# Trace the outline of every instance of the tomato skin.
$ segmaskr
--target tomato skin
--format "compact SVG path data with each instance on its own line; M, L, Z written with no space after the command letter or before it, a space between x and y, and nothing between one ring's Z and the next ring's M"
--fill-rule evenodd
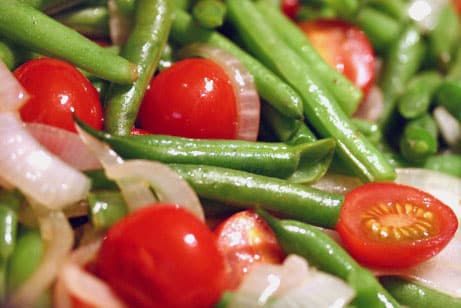
M300 8L300 5L299 0L282 0L281 4L281 8L285 15L292 19L295 19Z
M165 205L156 205L140 209L116 224L109 230L104 240L96 262L96 273L104 279L129 306L138 307L210 307L217 302L226 285L224 259L217 247L216 238L207 226L186 210L177 206Z
M204 59L192 58L177 62L153 78L143 100L138 117L138 122L140 127L152 133L195 138L234 139L237 131L238 113L236 100L233 88L229 78L221 67L212 61Z
M242 281L245 275L255 263L262 263L281 264L285 256L273 232L264 220L257 214L250 210L245 210L237 213L231 216L221 223L214 231L218 238L218 246L225 256L227 261L230 289L236 289Z
M84 122L96 129L101 130L103 122L103 116L102 109L97 90L93 86L75 67L68 63L60 60L49 58L40 58L29 61L25 63L15 70L14 75L29 93L31 97L20 110L20 114L23 121L28 122L35 122L42 123L76 132L72 115L73 113Z
M448 243L454 235L459 225L455 214L449 207L429 194L409 186L392 183L368 183L353 190L346 195L336 228L345 247L354 258L366 265L378 267L392 267L396 268L413 266L430 258L442 250ZM380 225L374 225L376 232L372 231L373 218ZM394 232L398 232L400 238L396 237ZM421 227L426 229L424 236ZM387 234L384 238L381 234Z
M456 10L459 16L460 15L461 17L461 0L453 0L453 3Z
M374 51L370 42L364 32L355 26L339 19L318 19L318 20L303 22L298 24L309 40L320 54L324 60L345 76L364 92L364 98L375 81L375 58Z

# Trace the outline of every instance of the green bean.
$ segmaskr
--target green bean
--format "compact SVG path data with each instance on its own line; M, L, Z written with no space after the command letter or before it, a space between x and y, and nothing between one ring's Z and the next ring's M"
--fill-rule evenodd
M195 21L201 26L209 29L213 29L219 27L223 24L225 17L226 13L226 9L225 5L221 2L217 0L199 0L194 6L192 10L192 15Z
M380 77L379 84L383 92L384 100L384 109L380 118L379 123L382 130L385 135L389 135L391 130L392 125L395 120L396 98L402 94L409 79L413 76L420 66L422 62L425 48L421 36L416 28L412 25L408 25L399 36L399 37L390 48L384 62L384 72Z
M408 18L407 13L407 0L366 0L366 3L382 12L383 12L396 19L397 20L402 21Z
M316 137L310 129L306 124L305 122L302 122L299 128L292 137L288 140L285 142L291 145L296 145L306 143L311 143L316 141L317 139Z
M118 191L92 191L88 196L88 211L89 219L94 228L98 230L106 230L115 223L128 214L126 204L120 192Z
M6 42L0 41L0 59L10 70L14 68L16 64L17 61L13 48L8 44Z
M326 90L309 67L301 60L299 56L284 44L270 28L264 18L249 0L242 1L234 0L227 0L229 16L231 23L236 26L239 32L252 50L259 58L285 78L301 95L303 99L305 116L319 135L326 138L333 137L337 140L338 154L354 170L355 174L365 181L392 180L395 176L395 172L382 155L364 136L357 134L356 130L330 93Z
M129 134L136 119L139 108L146 89L158 65L159 61L168 37L172 19L173 7L171 1L163 0L138 0L136 4L134 23L132 31L126 43L122 48L121 55L122 56L138 65L139 78L133 83L129 85L118 85L114 84L109 88L104 121L106 131L120 135L125 135Z
M428 40L429 52L433 62L443 70L447 70L449 64L452 60L455 50L459 44L459 40L461 32L458 15L454 7L451 3L448 3L439 14L437 22L434 28L428 35Z
M11 255L12 255L16 242L16 237L18 222L18 216L17 211L12 210L10 206L4 206L0 205L0 304L5 299L6 291L6 267Z
M96 7L86 7L79 10L73 10L69 12L65 12L55 16L54 17L56 20L75 30L88 36L97 37L108 37L109 31L109 12L107 7L101 6Z
M16 212L18 212L20 209L24 201L24 198L22 194L17 190L1 190L0 188L0 206L2 206L7 207Z
M280 36L289 47L293 49L312 70L313 74L316 74L323 84L329 89L345 112L349 115L354 113L362 99L363 93L342 74L335 70L333 67L326 63L309 41L304 33L278 9L271 7L260 1L256 6L260 13L266 17L266 21L270 24L271 28Z
M130 16L134 13L136 0L116 0L114 1L116 5L116 6L121 13L126 16Z
M439 155L435 155L430 157L425 161L424 168L456 176L461 177L461 154L441 154Z
M451 114L461 122L461 79L459 80L446 80L441 84L436 93L435 98L435 104L445 107L450 114Z
M64 59L99 77L116 82L125 83L131 82L137 78L136 66L125 59L110 53L95 43L37 10L27 5L17 3L13 0L0 1L0 35L5 38L20 45L25 46L37 52L53 57Z
M410 162L417 163L422 163L430 156L437 152L438 143L437 139L438 131L435 121L429 114L424 114L424 115L408 122L405 126L403 134L400 143L400 151L404 158Z
M261 114L265 124L269 127L271 131L276 137L280 141L284 142L288 140L293 137L300 127L303 121L296 119L290 118L283 115L272 107L264 102L262 102L261 107ZM314 136L314 140L316 139Z
M442 82L442 77L437 71L427 71L416 75L409 81L408 85L401 96L398 98L397 102L398 110L403 117L407 119L414 119L428 112L431 101L437 89Z
M359 11L356 21L357 25L366 33L376 51L380 53L385 53L392 42L396 40L401 30L401 24L396 20L382 12L376 9L368 7L365 7Z
M94 169L96 170L89 170L84 172L91 180L91 187L93 191L102 190L116 190L118 189L118 185L113 181L107 178L103 170L99 169Z
M314 7L306 6L301 6L301 7L298 11L296 16L296 20L300 22L319 19L331 19L336 17L336 13L335 12L331 7L327 6Z
M380 130L379 126L375 123L360 119L354 117L351 121L355 126L372 144L377 145L381 142L382 136L381 130Z
M355 15L360 6L359 1L360 0L322 0L323 3L331 8L335 11L338 16L342 17L342 19L352 19Z
M313 226L298 221L290 220L279 220L271 216L263 210L256 208L257 213L263 217L274 232L279 243L286 254L296 254L305 258L309 263L323 271L333 274L346 281L356 292L356 297L353 303L360 307L399 307L399 305L377 281L373 274L359 266L354 259L331 238L321 230Z
M451 80L461 80L461 49L458 49L454 57L446 76L446 79Z
M383 285L400 303L409 307L461 307L461 299L452 297L427 287L406 280L398 277L387 276L380 279L380 280Z
M68 8L75 5L79 4L85 1L86 0L16 0L17 2L25 4L41 10L47 10L53 9L53 12L57 10L52 8L61 7Z
M155 160L168 163L204 164L242 170L259 174L284 178L298 182L309 182L317 180L324 172L318 173L319 167L328 168L335 150L335 142L332 138L320 140L314 143L293 146L282 143L255 142L236 140L219 140L193 139L160 135L128 136L117 136L97 131L80 122L80 126L88 132L110 145L118 154L125 158L131 158Z
M225 50L240 60L252 75L253 75L258 92L265 101L281 113L289 117L300 119L303 117L302 101L297 92L268 69L229 40L217 32L194 25L192 18L185 11L177 10L174 21L172 26L170 39L175 43L182 46L195 42L201 42L216 46Z

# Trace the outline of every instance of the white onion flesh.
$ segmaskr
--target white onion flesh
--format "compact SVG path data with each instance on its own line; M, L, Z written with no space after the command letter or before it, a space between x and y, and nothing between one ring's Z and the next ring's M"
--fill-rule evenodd
M301 257L294 255L289 255L282 265L266 264L261 263L255 264L251 271L245 276L244 280L237 291L232 297L228 306L229 308L252 307L261 307L270 302L270 307L284 308L282 307L343 307L350 303L356 294L353 289L340 279L331 275L309 268L306 261Z
M379 118L381 114L384 107L384 98L381 90L378 86L373 86L370 90L366 98L360 105L356 112L354 113L354 117L362 119L373 122L376 122Z
M441 12L444 7L449 4L449 0L413 0L408 3L408 15L419 27L423 32L427 32L433 29L437 22L439 18Z
M74 203L85 197L90 187L90 182L88 178L73 168L63 162L40 145L29 133L19 118L18 113L6 112L0 112L0 164L1 176L9 183L15 186L19 189L26 195L32 198L39 203L51 209L58 209L70 204Z
M65 215L61 212L50 212L39 216L39 222L42 239L45 243L46 250L39 266L29 279L23 284L19 288L8 300L7 307L32 307L39 297L46 290L52 285L63 262L72 249L74 237L72 229Z
M0 112L10 111L14 111L19 109L29 96L25 90L20 84L17 80L12 74L0 58Z
M109 16L109 27L111 42L115 45L123 45L128 38L131 31L131 19L121 13L115 1L113 0L108 0Z
M181 55L188 56L197 56L209 59L220 65L229 77L231 81L237 102L238 110L238 123L236 139L255 141L258 135L260 116L260 103L259 96L254 83L252 75L248 71L238 59L223 49L209 45L196 43L186 47L181 51Z
M66 130L40 123L27 123L26 126L30 134L43 146L49 151L71 166L79 170L89 170L101 168L101 163L82 141L78 135L72 132Z
M459 121L442 106L438 106L434 109L433 114L441 135L442 137L448 145L453 146L458 145L456 144L461 144L461 125Z

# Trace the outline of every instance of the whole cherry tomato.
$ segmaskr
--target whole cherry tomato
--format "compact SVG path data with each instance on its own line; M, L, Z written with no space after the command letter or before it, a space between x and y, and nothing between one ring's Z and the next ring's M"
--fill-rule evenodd
M300 5L299 0L282 0L281 3L281 8L285 15L292 19L295 19L300 8Z
M229 217L217 227L214 232L218 235L218 245L221 250L227 259L230 288L233 289L237 288L252 266L257 263L267 263L278 264L282 262L285 256L273 232L267 224L259 215L252 211L246 210L237 213Z
M409 186L392 183L369 183L354 189L346 195L336 228L346 249L359 261L367 265L382 267L406 267L415 265L433 256L445 247L454 235L458 226L457 218L451 208L429 194Z
M232 139L236 137L238 118L238 108L233 88L229 78L222 68L211 60L192 58L177 62L169 68L161 72L152 80L141 105L138 117L139 127L152 133L197 138Z
M209 230L207 226L186 210L177 206L165 205L156 205L143 208L133 213L117 223L109 230L102 244L96 263L96 273L102 277L130 307L212 307L219 299L227 284L224 259L218 248L215 235Z
M321 19L304 22L299 24L300 27L320 54L324 60L344 75L364 92L364 98L375 80L375 55L371 44L363 31L353 25L341 20Z
M73 114L92 127L99 130L102 129L103 114L101 105L97 91L88 80L75 67L68 63L60 60L49 58L41 58L28 61L15 70L14 75L27 91L30 95L30 99L26 103L20 110L21 119L26 122L36 122L58 127L71 131L76 132L72 115Z

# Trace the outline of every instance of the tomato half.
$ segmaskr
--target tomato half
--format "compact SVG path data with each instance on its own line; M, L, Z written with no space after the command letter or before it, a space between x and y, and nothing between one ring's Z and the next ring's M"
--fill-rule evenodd
M453 3L455 7L457 12L458 12L458 15L461 15L461 0L453 0Z
M186 210L180 207L164 205L157 205L140 209L117 223L109 230L102 244L96 263L96 273L102 277L130 307L212 307L219 299L226 285L224 259L217 246L215 235L209 230L207 226Z
M138 122L140 127L152 133L197 138L234 139L237 133L238 113L236 99L230 79L222 68L211 60L196 58L192 58L177 62L169 68L161 72L152 80L141 105L138 118Z
M273 232L267 224L259 215L252 211L247 210L236 213L220 224L215 230L218 237L218 245L225 256L227 260L229 280L231 289L237 288L252 265L260 262L278 264L283 261L284 254Z
M40 58L26 62L13 73L30 95L30 99L26 103L20 110L20 114L23 121L28 122L35 122L42 123L76 132L72 115L74 114L85 123L96 129L101 130L103 121L102 109L97 90L93 86L74 66L66 62L60 60L49 58Z
M290 18L293 19L295 19L300 8L300 5L299 0L282 0L281 3L281 8L284 14Z
M303 22L298 25L307 36L309 40L320 54L324 60L343 74L365 93L365 97L374 82L375 78L375 55L371 44L364 32L355 26L344 21L335 19L319 19L312 21Z
M458 224L457 218L451 208L429 194L409 186L392 183L369 183L354 189L346 195L337 226L336 228L346 249L359 261L367 265L381 267L406 267L415 265L428 259L435 255L446 246L457 230Z

